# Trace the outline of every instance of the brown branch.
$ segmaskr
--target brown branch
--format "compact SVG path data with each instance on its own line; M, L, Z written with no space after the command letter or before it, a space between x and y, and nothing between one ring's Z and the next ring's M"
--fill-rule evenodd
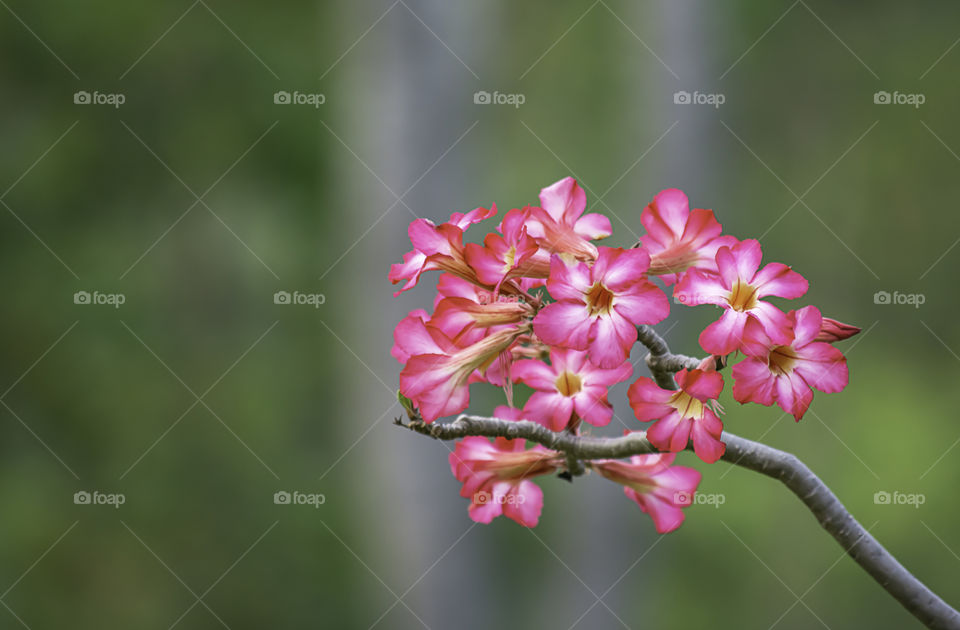
M754 471L782 482L811 512L819 523L874 580L928 628L960 630L960 614L941 599L907 570L854 518L827 485L793 454L725 432L722 437L727 447L722 460ZM582 471L580 460L623 458L633 455L656 452L642 431L615 438L583 436L555 432L529 421L515 421L464 415L451 423L430 425L418 420L405 424L397 419L397 424L436 439L451 440L471 436L522 438L561 452L566 456L571 475ZM695 368L701 361L697 358L672 354L664 340L650 326L638 326L639 339L650 351L645 360L659 386L675 390L673 374L684 368Z
M726 448L723 460L778 480L793 492L813 514L822 528L832 535L839 545L890 594L928 628L960 630L960 615L901 565L848 511L832 491L804 464L792 454L725 432L723 436ZM419 420L408 423L396 422L418 433L442 440L451 440L471 436L522 438L561 452L578 460L622 458L656 451L641 432L615 438L580 436L554 432L541 425L528 421L517 421L462 415L453 423L428 425Z

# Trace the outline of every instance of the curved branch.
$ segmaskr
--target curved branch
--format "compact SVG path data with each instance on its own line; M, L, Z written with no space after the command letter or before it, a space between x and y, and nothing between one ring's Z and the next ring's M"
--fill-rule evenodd
M793 492L812 513L819 523L873 579L929 629L960 630L960 615L907 570L853 517L827 485L793 454L725 432L722 437L726 445L723 460L778 480ZM522 438L566 454L569 474L580 474L584 471L578 460L624 458L632 455L658 452L647 440L642 431L615 438L584 436L554 432L530 421L516 421L461 415L454 423L429 425L417 419L405 425L398 419L397 424L436 439L449 440L472 436ZM676 389L672 374L685 368L696 368L702 361L697 358L671 353L664 339L650 326L638 326L639 341L650 350L646 362L657 384L664 389ZM717 368L723 367L722 361L718 361Z
M794 455L757 442L724 432L723 439L726 444L723 460L779 480L796 495L813 514L822 528L832 535L841 547L891 595L928 628L960 630L960 615L901 565L848 511L828 486ZM578 460L622 458L637 454L658 452L647 440L643 431L616 438L581 436L554 432L541 425L528 421L514 421L465 415L461 415L456 421L446 424L426 424L421 421L400 424L418 433L442 440L451 440L471 436L522 438L561 452Z

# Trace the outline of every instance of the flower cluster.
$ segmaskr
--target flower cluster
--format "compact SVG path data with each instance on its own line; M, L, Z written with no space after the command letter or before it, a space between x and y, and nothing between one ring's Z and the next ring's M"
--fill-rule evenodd
M723 312L699 336L699 345L708 356L695 368L675 372L675 389L665 389L641 375L626 390L630 405L638 421L651 423L645 437L661 453L635 456L627 460L595 460L585 464L604 478L623 484L626 495L651 516L658 533L678 528L701 479L697 470L674 465L675 453L689 448L706 464L722 458L725 448L719 402L725 379L717 369L732 358L733 398L741 403L776 404L799 421L811 403L814 390L839 393L849 382L845 356L831 344L856 334L860 329L825 317L812 305L785 312L766 298L796 299L807 293L808 281L784 263L763 264L760 243L725 235L711 210L691 209L683 191L663 190L641 211L640 222L647 231L632 248L607 247L594 243L612 235L610 221L601 214L585 213L587 196L575 180L568 177L540 191L539 205L509 210L480 243L463 241L467 228L496 216L496 206L453 214L445 224L417 218L408 229L414 249L390 269L389 280L402 286L398 294L416 286L425 271L440 270L432 313L415 309L396 326L392 354L401 362L400 391L412 415L426 423L467 410L471 384L487 383L503 389L508 404L494 410L499 419L534 421L555 432L580 433L586 425L607 426L615 414L608 397L610 387L634 377L630 353L638 338L638 326L661 323L670 313L669 290L676 305L716 305ZM475 521L486 523L502 514L525 526L536 526L542 507L542 490L531 478L554 473L572 474L565 454L538 445L528 449L522 439L468 437L457 443L449 462ZM514 384L526 385L524 404L515 405Z

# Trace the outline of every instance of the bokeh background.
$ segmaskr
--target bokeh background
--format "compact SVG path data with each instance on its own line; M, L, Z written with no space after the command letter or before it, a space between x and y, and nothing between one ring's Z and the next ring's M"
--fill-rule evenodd
M0 13L0 267L4 281L0 353L0 626L36 628L489 628L801 628L912 628L916 622L851 561L783 486L743 469L680 457L703 472L702 491L724 496L723 506L694 506L680 531L661 537L618 487L594 477L544 480L545 506L540 526L531 532L506 519L475 527L448 467L446 446L392 427L399 365L389 356L393 326L408 310L430 303L430 282L395 299L385 274L408 248L405 227L416 216L438 220L494 201L502 210L535 202L539 188L571 174L588 190L588 208L612 217L615 245L629 245L640 231L639 211L661 188L681 187L697 207L713 208L730 234L761 238L766 260L790 263L811 281L807 302L865 331L846 345L852 378L843 395L820 395L799 425L776 408L742 407L724 393L729 430L790 450L811 466L882 543L948 602L960 604L960 513L956 508L960 432L954 403L960 367L956 280L960 237L959 6L941 2L709 1L455 2L408 0L263 3L210 0L140 3L1 0ZM697 353L696 335L715 313L677 307L660 329L677 352ZM324 495L319 507L274 504L278 490ZM322 306L274 304L276 291L324 295ZM480 90L523 95L522 106L474 104ZM78 491L124 495L123 506L74 504ZM73 303L77 291L124 295L120 306ZM324 95L321 105L274 103L277 91ZM74 103L77 91L123 96L121 106ZM923 96L922 106L874 103L878 91ZM722 96L721 106L675 103L677 91ZM921 506L875 503L879 491L922 496ZM923 305L875 303L877 291L922 296ZM613 394L620 420L636 429L621 384ZM477 387L473 409L491 411L497 393Z

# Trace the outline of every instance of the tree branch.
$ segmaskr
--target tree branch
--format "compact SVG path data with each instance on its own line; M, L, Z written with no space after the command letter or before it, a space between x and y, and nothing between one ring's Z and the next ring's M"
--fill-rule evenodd
M724 432L723 437L726 447L723 460L779 480L796 495L813 514L823 529L830 533L843 549L891 595L928 628L960 630L960 615L907 570L851 515L832 491L809 468L793 455L766 445ZM514 421L466 415L461 415L456 421L446 424L427 424L421 421L413 421L408 424L397 423L418 433L442 440L452 440L470 436L522 438L561 452L578 460L622 458L637 454L658 452L647 440L643 431L616 438L581 436L554 432L541 425L528 421Z
M960 630L960 615L907 570L853 517L827 485L793 454L725 432L722 437L726 445L723 460L778 480L794 493L812 513L819 523L873 579L929 629ZM397 424L436 439L451 440L471 436L522 438L563 453L579 470L567 470L571 475L583 471L579 460L622 458L637 454L658 452L646 439L645 433L638 432L615 438L584 436L555 432L529 421L514 421L466 415L461 415L456 421L446 424L427 424L417 419L405 425L398 419ZM650 350L646 362L657 384L666 389L676 389L672 374L684 368L692 369L700 365L701 359L671 353L664 339L649 326L638 326L639 340Z

